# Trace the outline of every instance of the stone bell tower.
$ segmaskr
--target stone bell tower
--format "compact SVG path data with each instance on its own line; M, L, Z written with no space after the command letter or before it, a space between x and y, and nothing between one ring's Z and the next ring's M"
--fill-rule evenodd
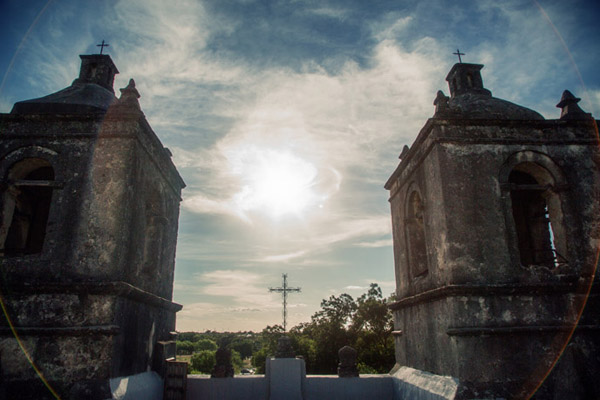
M0 114L0 284L4 315L0 325L0 398L41 399L49 398L102 399L110 397L108 379L161 368L175 324L175 313L182 307L172 302L175 251L181 191L185 185L172 162L169 150L164 148L140 109L134 81L121 91L120 99L113 94L113 79L118 70L109 55L82 55L80 76L69 87L44 97L16 103L10 114Z
M393 230L397 301L391 305L395 319L396 361L400 365L456 377L462 382L458 398L525 398L535 392L542 398L600 398L595 376L600 372L600 307L597 286L594 282L600 235L600 161L597 122L577 105L578 99L566 90L558 106L562 111L560 119L546 120L537 112L494 97L483 85L480 71L483 65L459 63L453 66L446 79L450 88L450 98L439 91L435 100L436 111L421 130L411 148L404 147L399 165L384 186L390 193Z

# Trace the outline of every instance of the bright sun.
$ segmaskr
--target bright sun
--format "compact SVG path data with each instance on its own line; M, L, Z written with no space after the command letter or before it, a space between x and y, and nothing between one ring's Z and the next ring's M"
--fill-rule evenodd
M300 215L306 208L318 201L318 195L313 191L317 170L314 165L292 154L286 150L267 149L254 147L248 147L240 154L236 164L242 168L235 168L243 181L242 191L237 194L234 199L240 208L245 211L252 210L263 212L271 217L275 218L288 214Z

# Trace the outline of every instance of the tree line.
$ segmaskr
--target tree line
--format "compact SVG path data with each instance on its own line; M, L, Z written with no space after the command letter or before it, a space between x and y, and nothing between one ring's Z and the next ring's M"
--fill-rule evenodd
M383 297L380 287L373 282L366 293L355 299L346 293L322 300L321 309L312 316L310 322L302 323L290 329L287 334L291 339L296 355L304 358L308 374L337 374L338 354L337 353L342 346L349 345L358 351L358 367L360 373L387 373L394 366L394 342L391 333L393 329L392 317L387 305L391 300ZM209 331L202 333L187 332L179 334L177 344L177 354L192 354L191 365L192 372L209 373L214 365L214 354L218 346L228 347L232 353L232 361L237 374L241 368L244 360L250 358L257 373L264 373L266 358L275 355L278 339L284 333L282 325L266 326L260 333L246 332L215 332Z

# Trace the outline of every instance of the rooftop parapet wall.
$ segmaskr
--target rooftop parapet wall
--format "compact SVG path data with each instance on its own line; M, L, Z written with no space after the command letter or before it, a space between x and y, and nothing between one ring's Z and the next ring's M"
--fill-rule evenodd
M391 375L363 375L359 378L339 378L335 376L319 375L308 375L305 379L305 388L303 400L353 400L376 399L401 400L409 399L414 400L450 400L454 399L459 385L458 381L450 377L444 377L406 367L402 367ZM188 381L187 400L229 400L242 398L246 400L261 400L268 399L268 378L264 376L248 376L218 379L213 379L190 375Z

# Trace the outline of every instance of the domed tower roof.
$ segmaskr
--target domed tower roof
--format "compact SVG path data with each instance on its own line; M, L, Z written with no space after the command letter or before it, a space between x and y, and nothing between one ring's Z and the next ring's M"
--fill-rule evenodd
M446 78L449 84L451 96L446 98L440 90L434 103L437 107L435 117L444 118L479 119L533 120L541 120L545 119L538 113L525 107L494 97L488 89L484 88L480 72L483 66L479 64L457 63L452 68Z
M79 55L82 61L79 78L75 79L71 86L49 95L39 98L17 102L12 109L11 114L46 114L51 113L74 114L100 112L105 112L117 99L114 94L113 84L115 75L119 72L108 54L96 54L94 55Z

